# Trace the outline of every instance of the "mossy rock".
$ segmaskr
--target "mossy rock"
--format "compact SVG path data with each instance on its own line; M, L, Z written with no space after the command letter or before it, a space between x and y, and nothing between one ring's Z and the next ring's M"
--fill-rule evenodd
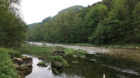
M58 69L63 68L63 64L61 62L55 61L51 63L51 66L54 68Z
M36 65L43 67L47 67L46 63L44 62L40 62Z
M68 67L69 65L67 61L61 56L51 56L51 61L52 63L56 62L60 62L61 63L63 67Z

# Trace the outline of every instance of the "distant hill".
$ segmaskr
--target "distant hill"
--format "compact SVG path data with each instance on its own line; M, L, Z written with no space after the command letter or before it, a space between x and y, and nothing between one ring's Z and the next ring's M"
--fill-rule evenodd
M44 19L43 18L42 23L49 22L51 19L51 17L48 17Z
M74 5L76 6L72 6L67 8L60 11L59 12L56 16L60 14L68 11L73 10L76 12L77 12L83 9L85 7L78 5ZM42 22L35 23L27 25L30 27L34 26L38 24L42 24L43 23L48 22L52 19L54 18L52 17L46 17L46 18L42 20ZM54 15L54 17L55 17L55 16Z
M59 13L60 13L70 10L79 11L83 9L85 7L78 5L74 5L76 6L72 6L62 10L63 11L59 11Z

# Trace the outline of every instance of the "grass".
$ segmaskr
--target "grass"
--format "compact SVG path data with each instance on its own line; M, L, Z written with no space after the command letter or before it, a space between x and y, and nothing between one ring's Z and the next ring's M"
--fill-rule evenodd
M20 49L21 52L24 53L45 53L43 52L48 53L52 50L52 47L50 47L42 46L44 47L40 46L32 45L26 44L28 45L25 45L21 48Z
M10 49L0 48L0 78L19 78L19 75L18 77L17 72L14 66L13 65L11 58L9 57L13 56L12 57L18 54L14 54L15 52L15 51ZM10 53L10 56L9 55Z
M68 48L63 51L67 54L65 55L72 55L74 57L83 57L84 56L86 52L82 50L76 50L69 48Z
M70 49L70 48L56 47L47 46L43 44L43 46L39 46L35 45L26 44L18 51L21 51L23 53L32 54L36 55L40 57L39 55L43 56L44 57L49 60L50 58L50 61L58 61L62 63L64 67L69 66L69 65L65 59L63 58L67 56L67 55L71 55L75 57L82 57L87 53L85 51L79 50ZM57 52L59 53L60 52L64 52L64 54L60 55L57 54ZM55 52L56 54L54 54Z
M27 44L25 45L20 49L19 50L20 52L25 53L29 53L34 54L35 53L39 54L39 53L43 54L42 53L46 54L50 54L56 51L64 51L65 53L63 54L68 55L72 54L70 55L75 54L79 55L83 55L87 52L80 50L76 50L69 48L58 47L57 45L57 47L45 46L40 46Z

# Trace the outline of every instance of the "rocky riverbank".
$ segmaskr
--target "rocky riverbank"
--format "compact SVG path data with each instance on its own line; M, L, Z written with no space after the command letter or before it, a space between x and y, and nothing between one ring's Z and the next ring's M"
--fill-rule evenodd
M32 71L32 58L25 56L21 57L15 57L12 59L14 64L14 65L18 71L21 76L21 77L25 77L23 76L30 74Z

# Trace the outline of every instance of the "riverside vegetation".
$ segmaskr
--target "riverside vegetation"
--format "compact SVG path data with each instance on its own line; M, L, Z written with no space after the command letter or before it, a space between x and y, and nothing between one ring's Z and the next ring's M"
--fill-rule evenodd
M140 63L131 61L127 58L128 59L117 58L112 55L111 56L109 55L97 53L98 54L86 54L84 51L80 52L80 50L69 49L60 47L55 47L45 46L44 44L42 45L25 45L20 51L26 54L27 52L27 55L32 57L33 56L34 61L33 68L34 68L32 73L26 76L25 78L31 78L29 77L39 78L35 76L37 74L39 77L44 78L48 77L51 78L54 76L54 78L61 77L75 77L75 75L79 78L85 77L90 78L96 77L97 78L101 77L102 78L102 76L105 72L107 78L121 78L122 76L128 78L139 78L140 76L139 72L139 67ZM38 68L36 65L41 63L42 65L47 64L47 67L40 68L40 65ZM39 59L43 60L40 62L41 61L35 62ZM37 71L33 71L36 69L41 69ZM44 49L50 50L48 52L45 50ZM116 50L115 50L116 52L118 51ZM52 73L54 74L49 74ZM67 64L69 65L66 65ZM38 72L39 71L41 72Z
M50 60L52 62L59 62L63 65L62 66L66 67L69 66L69 65L65 59L63 58L68 56L69 56L69 55L73 57L79 57L84 58L86 53L85 51L80 50L76 50L69 48L58 47L54 47L46 46L47 45L40 46L27 44L23 46L20 50L20 52L22 52L24 54L30 54L37 55L37 56L42 58L43 60L43 57L46 59ZM40 55L42 56L39 56Z
M0 48L0 78L19 78L19 75L18 75L16 70L11 59L12 56L13 58L13 54L16 54L12 52L14 52L14 51L10 49L8 49ZM10 53L10 57L9 55Z
M0 78L21 78L20 74L21 75L25 75L29 73L30 72L31 72L32 63L32 59L27 57L23 57L20 52L16 51L12 49L0 48L0 62L1 60L0 67Z

